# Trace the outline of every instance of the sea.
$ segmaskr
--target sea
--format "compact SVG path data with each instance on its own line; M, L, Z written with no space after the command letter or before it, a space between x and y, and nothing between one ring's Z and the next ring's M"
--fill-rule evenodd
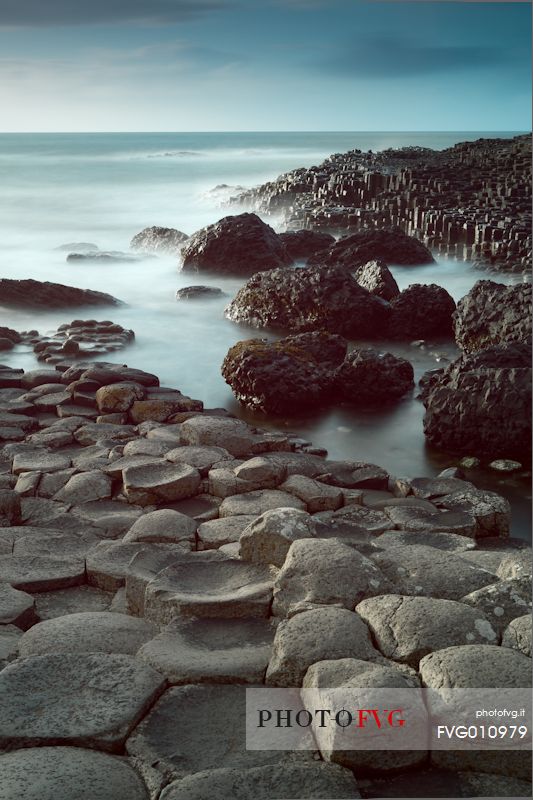
M414 392L392 409L372 411L343 407L303 416L296 410L292 418L271 418L248 412L238 405L219 370L228 348L237 341L259 333L227 321L222 312L244 281L237 279L181 274L176 257L147 258L134 264L68 263L61 246L70 242L91 242L103 250L127 251L133 235L150 225L172 227L190 233L239 209L226 207L229 197L295 168L317 164L331 154L357 148L377 150L412 145L444 150L458 142L486 137L510 137L522 132L353 132L0 134L0 277L46 280L108 292L125 302L124 307L98 310L97 319L110 319L135 331L135 343L111 358L158 374L162 383L204 401L206 407L225 407L243 419L263 427L289 431L327 450L330 458L378 463L397 476L433 475L458 461L455 457L434 451L426 445L422 426L424 408ZM414 282L441 284L458 300L481 278L493 277L468 262L439 258L435 265L415 267L391 266L400 289ZM513 506L513 535L530 539L529 481L526 475L504 475L482 468L468 475L476 484L507 495ZM33 311L0 309L0 323L19 330L38 329L40 333L54 332L61 323L94 316L96 311ZM445 365L456 353L452 345L421 347L393 344L387 349L410 359L418 379L426 370ZM198 282L223 289L223 297L177 303L175 290ZM20 344L1 358L2 363L30 369L38 366L32 350ZM501 275L497 279L508 284L521 277Z

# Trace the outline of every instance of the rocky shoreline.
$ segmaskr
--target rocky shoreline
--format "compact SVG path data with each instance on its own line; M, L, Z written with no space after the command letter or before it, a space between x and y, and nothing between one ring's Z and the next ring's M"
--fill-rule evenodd
M300 754L245 750L244 703L246 686L354 685L389 686L529 686L531 667L531 548L509 537L510 507L502 497L474 486L451 470L435 478L393 476L376 464L334 461L299 450L290 437L265 432L159 384L157 376L118 364L69 361L44 370L0 369L2 457L0 468L0 631L3 665L0 676L0 764L3 798L23 797L36 773L47 787L62 779L58 799L84 787L97 800L239 797L373 797L385 777L389 791L404 793L406 780L435 789L446 779L466 794L527 795L531 761L525 752L506 758L421 751L388 761L380 757L365 763L324 747Z

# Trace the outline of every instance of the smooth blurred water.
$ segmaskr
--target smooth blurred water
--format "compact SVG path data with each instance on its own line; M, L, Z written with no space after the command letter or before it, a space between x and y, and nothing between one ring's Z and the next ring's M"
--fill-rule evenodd
M161 381L205 402L206 406L224 406L252 422L294 431L327 448L331 457L375 461L397 475L432 475L455 460L427 449L422 430L423 406L412 396L390 410L368 412L342 408L304 418L269 419L250 414L238 406L220 374L220 366L229 347L240 339L263 334L229 323L222 311L243 281L235 279L180 274L176 258L159 257L132 264L66 263L66 253L53 249L66 242L89 241L104 249L127 250L131 237L147 225L172 226L189 233L229 213L219 205L233 190L210 192L216 185L253 186L298 166L316 164L333 152L417 145L440 149L466 139L508 134L462 133L415 133L63 134L0 134L0 277L35 278L109 292L128 304L118 309L28 312L1 309L0 323L22 330L34 327L45 333L76 317L109 318L136 331L136 343L115 358L159 374ZM401 289L412 283L439 283L459 300L484 273L463 262L443 260L433 266L392 268ZM476 477L479 484L505 493L513 502L516 534L527 537L529 528L526 482L481 471ZM418 377L426 370L442 365L435 360L441 354L453 359L452 346L421 349L393 344L387 349L410 358ZM175 289L198 282L223 288L226 297L177 303ZM33 353L21 346L1 357L1 362L30 368L36 365Z

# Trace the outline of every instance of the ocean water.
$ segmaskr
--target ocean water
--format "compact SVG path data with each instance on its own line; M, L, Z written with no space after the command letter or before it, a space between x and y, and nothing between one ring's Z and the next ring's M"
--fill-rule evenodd
M189 233L232 212L221 205L237 188L257 185L295 167L316 164L332 153L355 148L377 150L414 144L439 149L484 136L513 136L510 132L380 133L332 133L0 134L0 277L48 280L112 293L127 304L119 309L29 312L0 308L0 323L22 330L35 327L43 334L76 317L109 318L136 331L135 343L112 358L157 373L164 385L175 386L211 407L224 406L245 419L267 427L290 430L327 449L331 457L364 460L380 464L396 475L432 475L455 462L454 458L427 448L422 431L423 408L414 394L390 410L372 412L341 408L301 418L271 419L245 412L236 402L220 374L220 366L229 347L238 340L259 334L226 321L222 310L243 282L238 279L182 275L176 258L158 257L131 264L66 263L66 253L55 249L67 242L95 242L101 249L126 250L133 235L148 225L172 226ZM468 263L442 259L432 266L391 268L401 288L413 283L438 282L459 300L484 273ZM529 536L527 481L482 471L472 477L479 484L505 494L513 503L515 535ZM425 370L442 365L441 357L454 358L452 346L420 348L392 345L388 349L411 359L418 379ZM225 297L186 303L174 300L177 288L200 282L222 288ZM32 351L20 346L1 357L2 362L29 369L37 365ZM506 283L517 278L501 277Z

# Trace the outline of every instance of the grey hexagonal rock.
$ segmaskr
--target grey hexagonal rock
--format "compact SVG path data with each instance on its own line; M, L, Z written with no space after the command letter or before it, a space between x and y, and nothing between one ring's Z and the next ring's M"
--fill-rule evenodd
M237 515L249 515L258 516L269 510L280 508L293 508L302 510L306 510L306 505L301 500L286 492L278 490L260 490L256 491L250 491L244 494L239 494L225 498L219 508L219 515L221 518Z
M512 620L504 631L502 639L502 646L509 647L519 651L525 655L531 657L532 653L532 617L530 613L521 617L518 617Z
M375 538L374 545L380 549L384 549L394 546L401 546L424 545L450 552L463 553L473 551L476 546L475 541L467 537L450 533L430 531L412 531L392 530L386 532Z
M164 569L174 563L178 555L175 548L146 546L138 550L127 566L125 576L125 602L129 613L139 616L144 616L144 608L146 587L155 576Z
M282 482L286 474L286 470L283 464L262 456L257 456L244 462L233 470L236 476L241 479L255 483L265 488L272 488Z
M216 549L227 544L239 542L240 537L243 532L256 518L251 515L241 515L239 516L210 520L203 523L199 526L197 533L197 548L199 551L204 550Z
M146 664L142 664L131 656L96 653L83 655L64 654L37 656L18 660L0 672L0 747L9 748L57 744L73 744L112 752L120 750L131 730L146 713L159 694L164 684L162 676Z
M205 477L214 464L226 461L230 461L233 457L225 448L219 447L195 446L184 446L172 449L166 453L165 459L173 463L183 463L195 468Z
M185 515L171 509L162 509L144 514L136 521L123 538L123 542L148 542L171 543L181 543L186 544L195 542L196 530L198 526L196 521Z
M159 625L166 624L178 615L189 616L233 618L240 617L267 617L272 597L272 581L267 568L226 557L218 551L184 554L171 565L160 572L146 587L144 609L145 617Z
M24 634L19 644L19 653L21 657L60 653L80 654L85 653L119 653L135 655L140 647L156 635L156 627L144 620L118 613L101 612L79 612L44 621L35 625Z
M232 800L272 800L272 798L296 800L300 798L333 798L337 800L360 797L355 780L351 772L335 765L320 763L283 763L285 764L258 767L247 769L218 769L201 772L171 783L161 794L161 800L204 800L208 798L232 798Z
M266 685L285 687L294 687L301 686L306 670L314 663L328 659L354 658L370 661L379 661L382 657L372 644L367 626L358 615L344 608L332 607L324 607L301 612L279 624L274 641L273 653L266 675Z
M0 664L10 661L16 657L18 650L18 644L23 634L20 628L14 625L2 625L0 628Z
M92 470L88 472L83 472L72 476L65 485L54 497L54 499L68 504L77 505L98 500L110 498L112 493L112 482L110 477L104 474L99 470Z
M23 630L25 630L33 624L37 619L35 611L35 599L29 594L14 588L8 583L0 582L0 625L14 625Z
M71 460L67 456L57 453L50 453L48 450L36 450L18 454L13 458L12 469L13 474L18 475L25 472L38 471L45 473L68 469L71 465Z
M407 663L416 669L421 658L433 651L460 644L498 644L499 635L483 613L456 601L423 597L404 596L391 594L364 600L356 606L356 611L367 624L373 635L375 643L384 656L393 660Z
M420 674L424 685L434 689L447 688L527 688L531 686L531 659L514 649L489 645L471 644L473 645L453 646L429 654L420 661Z
M305 503L309 513L313 513L330 510L338 510L344 503L343 491L339 488L325 484L308 477L299 475L291 475L280 487L281 490L293 495L301 500Z
M201 684L172 687L163 694L147 716L135 730L126 743L127 752L140 764L153 765L165 780L182 777L188 774L225 767L242 769L277 762L283 754L273 751L246 750L245 724L246 686L214 685Z
M455 478L449 478L437 477L435 478L415 478L410 481L411 489L415 497L430 500L444 496L449 495L454 492L476 490L472 483Z
M441 508L457 512L463 512L471 515L476 520L476 529L475 534L477 538L486 537L500 537L504 538L509 536L511 520L511 507L508 500L494 492L473 488L467 489L461 489L439 498L435 502Z
M33 534L18 537L14 542L13 549L13 554L17 556L42 556L55 558L59 556L63 558L68 557L83 559L88 551L99 542L99 538L91 532L81 532L77 534L72 531L61 532L57 530L44 528ZM21 532L25 531L23 526Z
M160 634L143 646L138 653L138 658L148 663L164 675L171 684L206 683L262 683L270 657L275 630L267 619L224 619L202 618L183 619L175 618L165 627Z
M304 608L307 603L340 605L350 610L364 598L384 593L391 589L390 583L372 561L337 539L326 540L318 539L303 539L292 543L284 563L274 583L273 614L279 616L290 616L299 606Z
M239 550L241 558L254 563L265 564L271 564L281 567L293 542L298 540L316 536L316 527L313 518L305 511L292 508L279 508L267 511L250 523L243 531L239 540Z
M198 493L201 481L200 473L195 469L185 464L173 464L161 462L160 463L134 467L129 467L123 471L124 492L129 502L143 506L180 500L191 497Z
M477 524L475 518L469 513L462 511L440 511L432 512L425 509L408 506L391 505L384 508L384 512L392 523L393 527L404 530L415 531L447 532L474 538L477 530Z
M123 535L142 514L143 510L140 506L136 506L114 500L99 500L92 502L88 502L78 506L73 506L69 512L70 516L81 521L82 524L97 528L101 537L115 539Z
M2 555L0 559L0 580L11 584L14 588L30 592L47 591L79 585L85 581L85 563L82 557L59 557L18 555Z
M37 615L42 621L80 612L101 612L109 609L113 595L91 586L81 585L75 587L48 592L42 592L36 595L35 600Z
M237 458L251 454L254 437L248 425L239 420L203 415L199 415L189 419L182 423L180 430L181 439L183 444L191 446L208 446L221 447Z
M460 600L465 594L494 582L494 575L456 554L423 545L414 545L409 547L397 546L391 547L372 556L372 559L396 588L396 593L404 595L417 595L455 600Z
M89 797L93 800L149 800L144 783L132 767L121 758L77 747L40 747L22 749L0 756L0 772L2 779L0 790L0 800L72 800L83 797Z
M523 548L525 549L509 553L503 556L501 561L497 570L497 574L500 579L510 579L514 578L527 577L531 578L533 564L532 559L531 548Z
M125 585L129 565L134 556L141 551L145 552L167 550L178 557L185 550L179 545L150 544L142 542L116 542L102 541L87 554L86 563L88 583L105 591L114 592Z
M483 612L497 631L501 633L513 619L531 612L532 601L531 580L526 577L503 580L481 588L464 596L462 602Z

